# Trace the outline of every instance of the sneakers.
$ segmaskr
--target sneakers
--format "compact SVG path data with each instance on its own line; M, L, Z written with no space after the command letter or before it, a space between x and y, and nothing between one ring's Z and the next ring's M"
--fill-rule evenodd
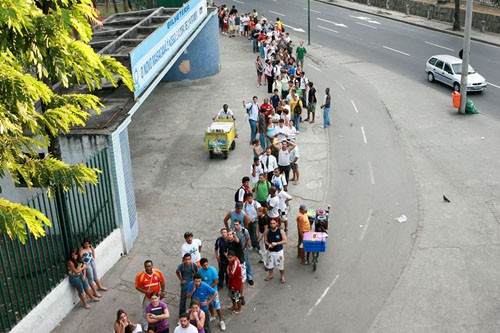
M254 285L254 281L252 280L248 280L249 285L252 286Z
M224 321L220 321L220 328L223 332L224 331L226 330L226 326Z
M211 322L215 320L216 318L217 317L210 316L209 321Z

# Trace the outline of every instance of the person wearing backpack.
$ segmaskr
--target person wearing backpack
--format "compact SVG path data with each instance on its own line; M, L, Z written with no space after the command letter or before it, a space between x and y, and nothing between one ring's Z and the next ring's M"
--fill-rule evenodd
M246 176L242 178L242 184L235 193L234 198L236 203L237 202L243 203L247 200L245 196L246 193L251 193L250 184L250 178Z
M176 274L181 284L180 286L181 288L180 300L179 311L179 316L185 312L186 312L186 301L187 287L189 282L193 281L193 276L198 272L198 268L196 264L192 263L190 253L185 253L182 259L182 263L177 267Z

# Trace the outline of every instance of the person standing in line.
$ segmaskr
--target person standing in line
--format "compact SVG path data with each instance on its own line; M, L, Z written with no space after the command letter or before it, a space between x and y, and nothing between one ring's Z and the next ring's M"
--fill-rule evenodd
M243 106L246 110L248 116L251 133L250 145L251 144L252 144L256 137L259 112L258 97L253 95L252 102L245 104L245 101L242 102Z
M244 223L245 227L249 226L248 225L248 218L247 214L243 211L243 203L239 202L235 202L235 209L232 210L227 213L224 219L224 224L227 230L234 229L234 221L237 219L243 223ZM229 221L230 219L230 223L229 225Z
M186 311L186 301L187 287L189 282L193 281L194 274L198 272L197 266L192 262L190 253L185 253L182 259L182 263L177 267L176 274L180 282L181 293L180 295L179 316Z
M325 91L325 96L323 102L322 106L321 104L321 109L323 109L324 127L325 129L329 127L331 125L329 117L329 114L331 103L330 88L326 88Z
M253 197L252 193L246 193L247 200L244 204L243 209L247 215L249 220L248 230L250 235L251 243L252 248L259 250L260 249L259 245L257 232L258 216L258 210L261 206Z
M193 281L188 284L187 298L192 299L190 300L198 299L201 311L202 309L205 314L205 318L209 318L209 304L212 303L215 298L219 292L206 283L202 281L201 275L197 273L193 276ZM211 333L210 325L209 324L209 320L205 320L204 324L204 328L206 333Z
M281 283L286 283L285 274L285 260L283 248L283 245L287 243L287 239L286 234L278 225L277 221L273 219L270 222L270 228L264 233L264 237L265 243L268 247L268 253L269 259L267 263L268 275L264 281L269 281L273 279L274 269L277 268L280 272L281 279Z
M181 255L184 256L188 252L191 256L191 261L200 268L200 266L199 262L201 258L202 243L201 240L193 238L193 234L191 232L187 232L184 234L184 238L186 242L182 245L181 250Z
M242 247L244 256L245 267L246 279L251 286L254 284L251 267L249 259L248 251L250 246L251 241L250 239L250 235L247 229L243 227L239 221L235 221L234 226L234 231Z
M183 313L180 317L179 321L179 325L175 328L174 333L198 333L198 329L190 323L189 316L187 313Z
M272 148L270 147L266 147L266 150L265 155L261 156L261 161L264 167L266 173L265 178L270 182L274 174L274 169L278 167L276 156L272 155ZM261 200L257 199L261 204L262 206ZM263 199L264 201L267 199Z
M227 269L227 273L229 277L228 284L231 291L232 309L234 314L239 314L242 312L241 293L243 287L242 276L242 271L241 266L239 260L236 255L233 251L229 251L228 254L229 263Z
M198 273L202 276L202 281L206 283L216 290L218 290L218 273L216 267L210 266L208 261L205 257L200 260L202 266ZM226 326L224 321L221 307L218 294L209 306L210 317L209 320L210 322L215 320L215 310L219 318L219 322L221 330L224 331L226 330Z
M275 148L279 150L278 155L278 166L281 172L285 174L285 178L287 183L289 182L289 176L291 167L290 164L290 152L294 149L296 145L294 142L282 141L283 142L278 142L274 144Z
M310 232L310 225L307 213L308 210L306 204L301 204L299 208L299 212L296 218L298 233L298 256L300 259L302 264L308 265L309 263L307 259L305 258L305 254L303 244L303 238L305 232Z
M296 145L290 152L290 162L292 173L292 177L291 181L293 181L296 186L299 182L300 177L299 166L299 159L300 157L298 145Z
M148 328L153 327L155 328L155 332L162 333L169 333L169 323L168 319L169 317L169 313L167 305L165 302L161 301L159 295L155 292L151 292L151 302L146 308Z
M146 311L146 307L150 304L151 296L153 292L157 293L161 300L165 295L165 280L163 275L161 271L157 269L154 269L152 261L148 259L144 263L144 271L140 272L136 277L135 284L135 289L144 294L142 305L143 313L143 323L142 327L147 328Z
M214 253L218 263L219 272L218 287L218 291L224 287L224 282L227 282L226 270L228 261L226 254L228 247L228 234L226 228L222 228L220 231L221 236L216 240L215 245Z
M303 68L304 67L304 63L305 55L307 52L306 48L302 45L304 45L304 41L300 41L299 45L296 50L297 63Z

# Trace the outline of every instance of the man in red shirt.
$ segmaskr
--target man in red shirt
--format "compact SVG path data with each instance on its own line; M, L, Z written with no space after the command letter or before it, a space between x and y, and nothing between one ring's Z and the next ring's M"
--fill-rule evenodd
M269 115L270 115L273 108L273 106L269 103L269 99L268 98L264 98L263 102L260 107L261 113L264 109L265 111L265 116L266 122Z
M242 271L240 262L236 255L234 251L229 250L227 256L229 263L227 267L228 279L228 287L231 291L231 298L233 306L232 307L233 313L238 314L242 312L241 303L240 297L243 286L242 277Z
M140 272L136 277L135 284L135 289L144 294L144 298L142 303L143 313L143 327L147 327L146 312L146 307L149 305L152 292L156 292L162 299L165 295L165 280L163 275L161 271L153 268L153 262L150 260L146 260L144 263L144 271Z

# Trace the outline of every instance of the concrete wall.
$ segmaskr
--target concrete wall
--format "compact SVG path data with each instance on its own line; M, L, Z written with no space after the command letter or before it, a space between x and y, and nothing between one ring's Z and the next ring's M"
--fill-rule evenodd
M32 310L10 331L13 333L36 332L51 332L57 325L72 309L79 301L76 290L69 284L69 280L66 278ZM99 275L102 276L107 273L120 258L123 253L121 234L119 229L116 229L102 242L96 247L97 268Z
M209 11L209 18L206 24L198 35L179 58L165 76L162 81L168 81L173 82L199 79L217 74L220 70L220 46L218 28L218 17L212 11L212 15Z
M406 5L409 4L409 14L424 17L428 17L428 11L430 8L430 18L436 20L453 23L454 11L453 2L448 2L446 6L437 2L432 3L409 0L351 0L359 3L366 4L384 9L394 10L405 13L406 11ZM500 16L486 14L475 12L474 11L472 19L472 27L475 29L480 30L484 20L485 27L485 31L500 33ZM465 21L465 10L460 10L460 20L462 27ZM474 4L474 8L484 5Z

